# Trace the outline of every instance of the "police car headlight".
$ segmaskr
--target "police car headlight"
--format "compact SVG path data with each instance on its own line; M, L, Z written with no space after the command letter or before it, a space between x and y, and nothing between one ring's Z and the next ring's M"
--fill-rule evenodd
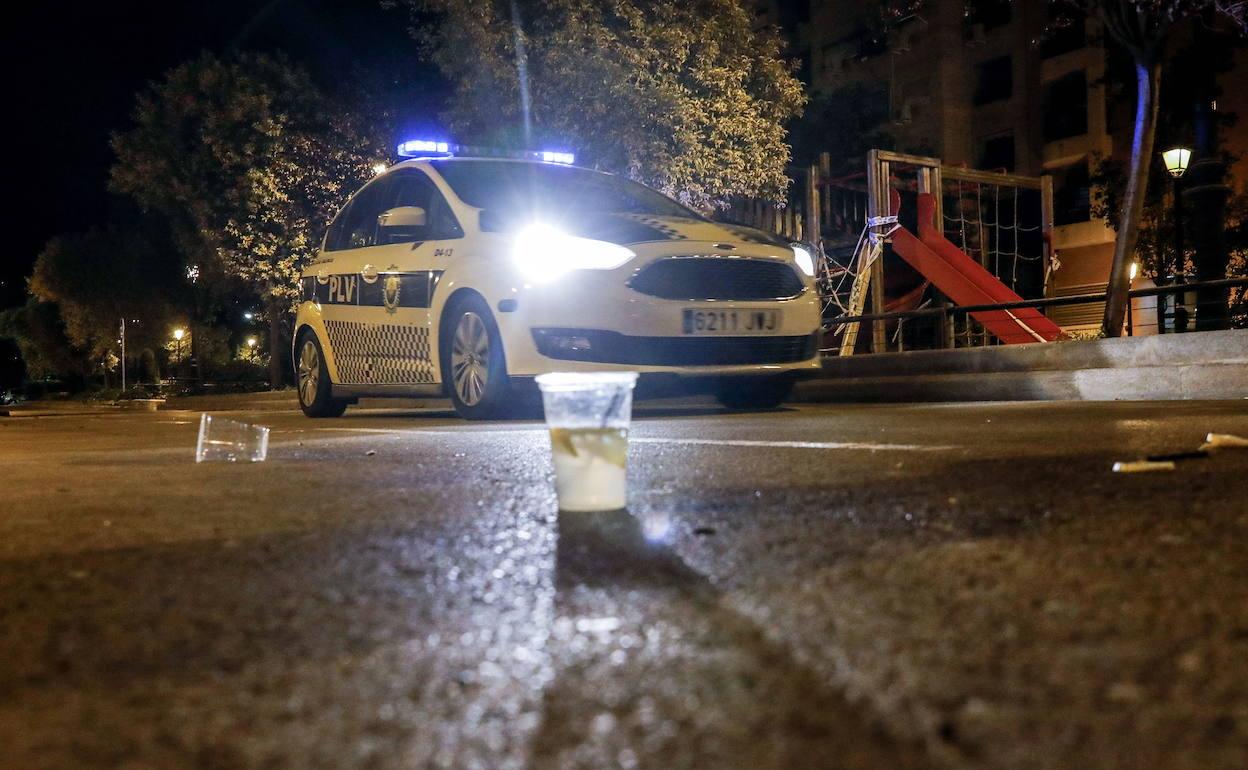
M550 281L572 270L583 269L609 270L619 267L635 256L634 252L624 247L611 243L569 235L549 225L535 223L516 234L513 245L513 260L520 271L527 280L538 282Z
M794 253L795 261L799 268L809 277L814 277L815 273L815 267L814 260L809 250L799 245L792 245Z

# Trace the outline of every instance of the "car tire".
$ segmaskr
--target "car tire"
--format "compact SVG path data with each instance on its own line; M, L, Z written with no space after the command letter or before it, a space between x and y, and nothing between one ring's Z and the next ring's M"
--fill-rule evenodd
M731 410L760 410L777 408L789 397L796 382L789 376L756 377L724 378L718 383L716 389L716 397L720 404Z
M447 392L457 413L468 420L496 419L508 416L513 407L510 381L500 333L487 304L479 296L470 294L454 300L443 315L439 337L442 378Z
M342 399L335 399L332 394L332 383L329 376L322 347L315 334L309 330L300 335L295 356L295 362L297 393L300 406L305 415L314 418L333 418L343 416L349 402Z

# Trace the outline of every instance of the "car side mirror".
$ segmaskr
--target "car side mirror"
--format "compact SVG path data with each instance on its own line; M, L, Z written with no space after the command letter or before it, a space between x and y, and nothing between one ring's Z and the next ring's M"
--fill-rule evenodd
M386 228L419 228L427 226L427 213L424 208L415 206L399 206L388 210L379 215L378 220L379 227Z

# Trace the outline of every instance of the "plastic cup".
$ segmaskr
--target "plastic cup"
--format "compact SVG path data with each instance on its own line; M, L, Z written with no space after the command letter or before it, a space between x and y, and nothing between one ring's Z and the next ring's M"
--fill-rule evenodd
M542 392L546 422L549 427L556 488L560 510L573 512L618 510L626 507L627 436L631 417L632 396L637 377L635 372L612 373L556 373L541 375L535 379Z
M270 428L217 417L204 413L201 417L196 450L196 462L215 461L223 461L234 462L238 461L261 462L266 460Z

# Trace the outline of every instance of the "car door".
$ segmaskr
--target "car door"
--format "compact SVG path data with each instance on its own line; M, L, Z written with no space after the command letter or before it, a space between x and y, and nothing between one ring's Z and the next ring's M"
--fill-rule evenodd
M389 202L393 189L387 176L370 183L355 194L330 226L315 277L310 283L311 293L320 304L322 317L336 369L336 382L352 386L373 383L374 334L368 307L361 304L362 270L372 261L377 250L377 217Z
M367 382L388 385L412 385L433 384L437 351L432 337L431 298L442 272L439 265L454 249L453 242L462 236L462 230L429 177L418 168L403 168L390 173L383 206L377 214L374 245L362 251L359 302L369 325L366 334L371 354Z

